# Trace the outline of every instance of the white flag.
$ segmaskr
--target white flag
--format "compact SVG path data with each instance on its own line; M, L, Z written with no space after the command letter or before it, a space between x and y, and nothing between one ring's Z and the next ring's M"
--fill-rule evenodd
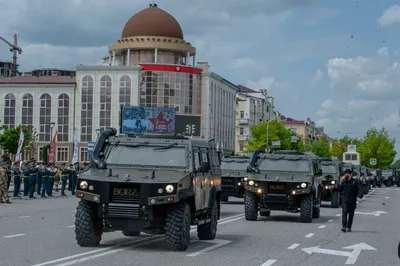
M72 164L76 164L74 163L78 162L78 135L76 130L74 133L74 151L72 160Z
M15 162L19 162L20 160L20 155L21 151L24 141L24 136L22 126L20 126L20 138L18 144L18 148L16 156Z

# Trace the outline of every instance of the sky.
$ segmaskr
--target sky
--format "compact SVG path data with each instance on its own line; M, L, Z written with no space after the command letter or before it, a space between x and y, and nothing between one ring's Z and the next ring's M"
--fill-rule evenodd
M212 70L233 83L247 86L254 89L267 89L269 94L275 98L276 109L284 115L300 120L311 118L320 126L324 126L327 134L335 139L347 134L352 137L360 137L372 126L387 128L392 136L396 138L398 157L400 156L400 4L395 0L325 0L221 0L217 1L207 0L162 0L154 2L175 17L182 27L185 39L197 48L196 61L209 63ZM19 57L20 70L27 71L38 68L64 68L71 69L80 64L87 65L98 64L107 54L107 47L120 38L125 22L137 12L147 7L151 1L135 0L68 0L22 0L16 1L0 0L0 18L0 35L11 41L13 32L17 33L23 52ZM11 60L12 56L6 44L0 42L0 60Z

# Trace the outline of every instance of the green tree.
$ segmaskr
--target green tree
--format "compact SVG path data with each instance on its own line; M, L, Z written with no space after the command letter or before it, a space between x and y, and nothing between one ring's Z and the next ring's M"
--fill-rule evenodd
M375 168L388 169L393 162L397 153L395 150L395 139L390 137L389 132L384 128L378 131L375 127L371 127L366 133L358 150L361 156L361 164L370 167L370 158L377 158L377 164Z
M1 129L5 129L4 133L0 136L0 146L5 152L13 154L16 154L18 150L18 144L20 136L20 128L21 126L19 126L15 128L6 128L4 127ZM37 137L37 135L34 129L32 129L27 126L22 126L22 132L23 130L24 136L24 142L21 151L34 151L33 142Z
M268 135L269 145L273 141L281 141L281 147L270 147L270 151L279 150L288 150L295 149L301 151L305 150L302 140L295 143L291 143L291 136L297 136L294 132L286 128L282 122L278 121L271 121L268 125ZM267 121L263 121L259 124L255 125L251 128L252 138L247 140L247 144L243 145L247 149L246 152L254 152L257 148L261 148L265 152L267 145L266 146L267 130Z
M345 136L338 140L333 142L331 150L331 155L336 157L341 160L343 159L343 153L347 151L347 150L348 145L354 144L355 145L359 148L359 147L362 142L360 139L356 138L352 138L346 135L347 136Z
M323 157L330 158L331 156L330 142L328 138L323 136L324 137L320 137L318 140L314 141L312 145L311 146L311 151L316 155L320 157Z

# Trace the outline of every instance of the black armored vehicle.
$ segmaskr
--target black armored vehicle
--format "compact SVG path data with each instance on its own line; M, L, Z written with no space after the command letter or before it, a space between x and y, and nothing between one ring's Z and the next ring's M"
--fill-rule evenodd
M341 204L341 199L339 189L340 177L342 172L343 172L342 168L342 164L339 160L335 159L331 159L321 158L320 163L323 177L322 182L323 188L321 196L321 200L326 201L331 201L331 208L338 208Z
M394 184L398 185L396 186L399 187L400 187L400 170L394 170Z
M253 156L247 171L249 172L248 179L245 185L245 218L252 221L257 220L259 212L261 216L269 216L271 211L285 211L293 213L300 213L300 222L311 223L313 218L319 218L320 214L320 210L322 186L322 172L318 157L295 151L276 151L271 154L260 154L261 149L257 149Z
M250 158L245 156L232 156L227 158L223 158L221 162L222 180L222 188L221 201L228 201L229 197L231 196L239 198L244 198L244 183L247 178L247 174L246 170L250 162Z
M166 242L171 249L181 251L186 250L189 244L191 225L197 225L198 237L203 240L213 240L216 236L217 224L220 214L221 179L220 154L216 149L214 140L194 139L171 135L145 135L137 137L121 136L116 136L116 129L110 128L101 133L94 147L92 157L90 170L80 175L77 182L77 197L81 199L77 207L75 226L76 242L81 246L96 246L100 243L103 230L120 230L126 236L138 236L142 232L150 234L165 234Z
M382 170L383 183L384 183L386 187L390 187L393 186L394 182L393 182L394 180L393 175L394 177L394 171L392 169L388 169L386 170Z

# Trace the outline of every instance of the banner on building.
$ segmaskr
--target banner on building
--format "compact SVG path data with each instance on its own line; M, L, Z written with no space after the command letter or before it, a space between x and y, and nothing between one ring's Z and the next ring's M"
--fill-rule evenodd
M56 142L57 130L52 138L53 137L50 148L48 158L48 162L52 162L55 163L55 154L56 146Z
M20 126L20 137L19 139L17 152L15 162L19 162L20 160L20 155L21 151L24 141L24 135L22 126Z
M121 133L131 135L141 135L150 133L155 134L175 134L175 108L148 107L128 106L121 106Z
M74 132L74 149L72 161L72 164L76 164L74 163L78 162L78 134L76 130Z

